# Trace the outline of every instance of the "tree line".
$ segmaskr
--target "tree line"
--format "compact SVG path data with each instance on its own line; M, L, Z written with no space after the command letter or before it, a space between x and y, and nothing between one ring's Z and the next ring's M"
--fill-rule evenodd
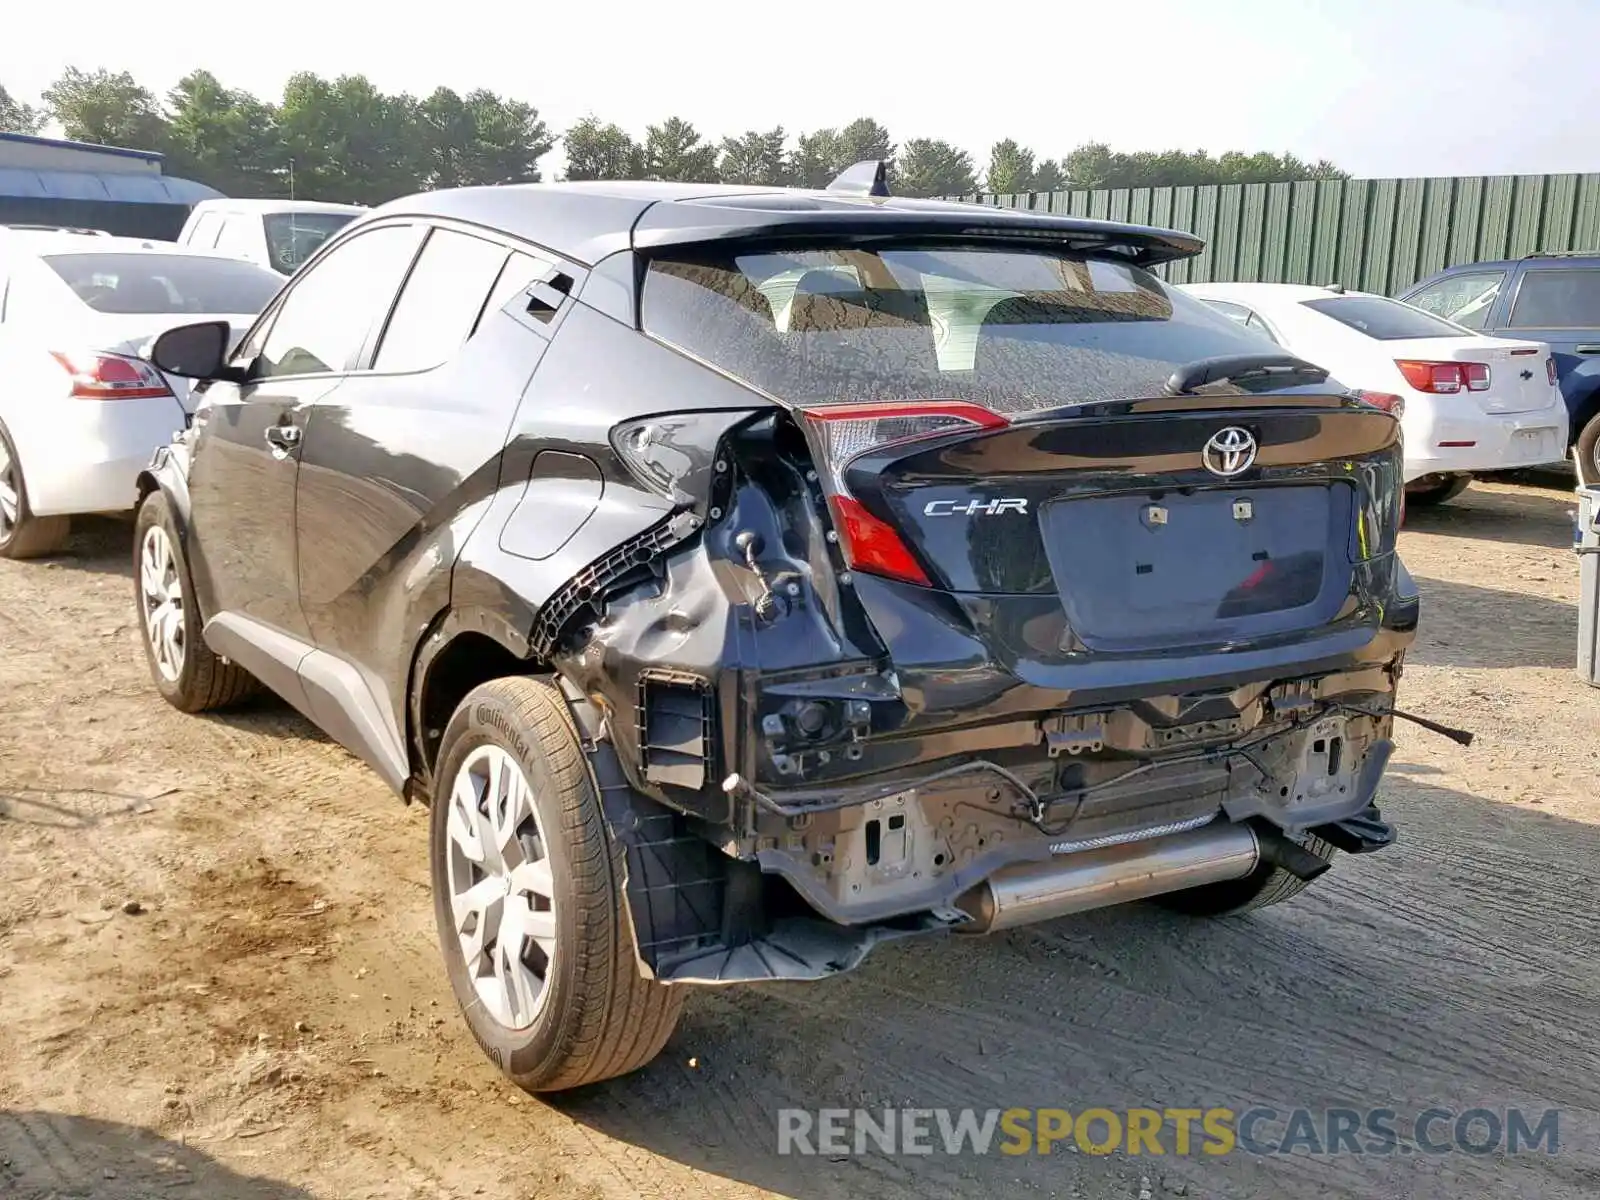
M711 139L679 116L648 126L640 140L617 125L589 115L563 132L552 131L533 105L481 89L463 95L442 86L425 97L385 93L360 74L327 79L311 73L293 74L276 102L224 86L213 73L197 69L160 98L127 72L70 68L31 105L0 88L0 132L38 133L54 121L69 139L162 152L168 173L197 180L233 197L295 196L308 199L375 204L406 193L452 186L541 181L540 160L562 142L568 180L633 178L823 187L844 168L863 159L888 159L894 194L928 196L1220 183L1246 183L1345 177L1332 163L1273 153L1119 152L1102 143L1086 143L1059 158L1042 159L1012 138L997 141L982 168L968 152L942 139L912 138L896 144L884 126L870 117L790 137L782 126Z

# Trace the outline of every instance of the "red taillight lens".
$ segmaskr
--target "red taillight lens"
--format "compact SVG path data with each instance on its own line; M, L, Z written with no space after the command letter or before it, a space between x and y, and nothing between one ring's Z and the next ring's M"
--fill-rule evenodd
M930 585L927 575L895 530L868 512L859 501L849 495L835 495L829 498L839 529L841 546L847 561L853 569L886 576L924 586Z
M1491 378L1489 364L1403 360L1396 360L1396 364L1409 385L1419 391L1435 394L1454 394L1464 390L1485 391L1489 389Z
M108 400L170 396L172 392L161 374L154 366L139 359L101 352L70 352L52 351L51 355L72 379L71 395L76 398Z
M1557 385L1558 381L1558 374L1556 365L1552 356L1545 358L1548 382L1553 386Z
M1355 393L1359 399L1398 418L1403 417L1405 405L1404 398L1395 394L1363 390L1359 390Z
M851 492L846 479L848 465L864 454L891 446L960 431L999 428L1009 424L1004 418L980 406L960 401L920 401L834 406L808 411L805 415L821 461L823 482L837 526L841 550L847 565L855 569L928 587L931 581L896 529L872 514Z

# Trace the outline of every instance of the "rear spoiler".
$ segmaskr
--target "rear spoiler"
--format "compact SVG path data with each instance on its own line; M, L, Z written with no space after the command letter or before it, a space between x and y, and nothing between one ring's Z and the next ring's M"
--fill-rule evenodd
M728 243L878 242L886 239L1047 245L1058 251L1118 256L1144 268L1191 257L1205 249L1203 239L1175 230L973 204L841 194L841 189L831 192L783 192L717 195L651 204L633 225L633 249L642 253L697 244Z

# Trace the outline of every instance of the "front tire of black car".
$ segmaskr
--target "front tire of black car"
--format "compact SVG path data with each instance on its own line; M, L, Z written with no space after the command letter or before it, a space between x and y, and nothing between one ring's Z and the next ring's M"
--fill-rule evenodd
M204 642L200 615L182 541L166 495L157 489L144 498L136 512L133 560L135 595L144 647L152 679L161 696L182 712L197 713L225 707L254 694L258 682L241 667L218 656Z
M1474 478L1470 473L1447 476L1442 482L1414 490L1408 488L1405 497L1407 508L1427 508L1439 506L1454 499L1467 490Z
M567 704L556 688L540 680L511 676L481 685L463 700L447 726L439 750L430 814L430 856L437 928L451 986L469 1028L489 1058L518 1086L533 1093L564 1090L630 1073L656 1058L677 1024L683 992L640 975L624 890L624 850L609 836L594 781Z
M1305 880L1278 866L1263 861L1249 876L1167 894L1157 898L1157 903L1171 910L1195 917L1225 917L1239 915L1291 899L1306 889L1313 880ZM1301 846L1329 863L1333 859L1334 847L1314 835L1307 835Z

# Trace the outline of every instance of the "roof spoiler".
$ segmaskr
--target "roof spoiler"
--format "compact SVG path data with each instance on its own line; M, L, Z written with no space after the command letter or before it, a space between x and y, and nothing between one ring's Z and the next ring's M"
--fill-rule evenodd
M864 196L886 197L890 195L887 180L888 160L862 160L845 169L827 186L826 191Z

